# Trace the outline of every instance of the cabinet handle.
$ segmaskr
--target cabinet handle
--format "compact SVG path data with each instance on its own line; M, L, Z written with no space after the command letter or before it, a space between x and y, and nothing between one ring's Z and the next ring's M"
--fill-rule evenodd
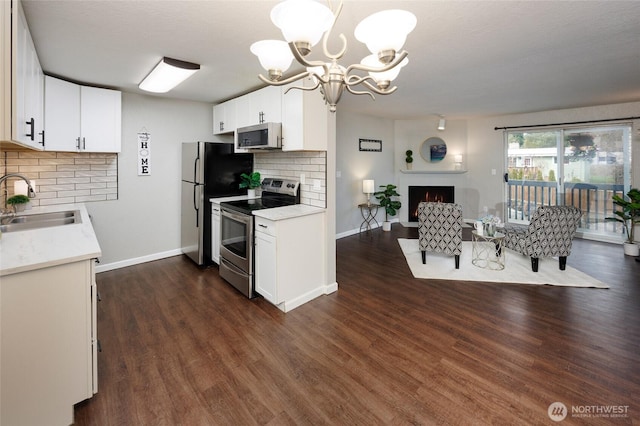
M221 121L219 123L219 129L220 131L224 131L224 123L225 122Z
M83 148L81 149L86 150L86 144L85 137L83 137L82 140L83 144Z
M33 117L29 120L31 121L26 121L26 124L30 126L30 133L27 133L25 136L29 137L32 140L30 141L34 141L34 128L35 122Z
M44 148L45 144L45 131L43 130L42 132L38 132L40 133L38 134L42 136L42 138L41 142L39 142Z
M76 146L77 150L80 150L80 137L77 137L76 140L77 144L76 142Z
M269 227L263 224L258 224L258 226L259 226L266 229L267 228Z

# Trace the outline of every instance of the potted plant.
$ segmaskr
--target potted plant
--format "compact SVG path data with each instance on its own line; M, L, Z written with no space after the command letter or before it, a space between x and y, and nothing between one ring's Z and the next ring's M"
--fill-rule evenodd
M407 170L411 170L412 168L413 156L412 158L413 153L412 150L407 150L405 154L406 156L405 160L406 162Z
M248 196L251 198L255 198L255 188L259 188L261 185L261 176L259 172L253 172L250 174L242 173L240 177L241 177L241 182L239 186L241 188L248 188Z
M25 209L26 205L30 200L27 196L22 194L18 194L11 197L7 199L7 204L11 205L13 207L14 211L15 212L22 211Z
M635 256L639 256L640 248L635 242L634 233L636 225L640 224L640 190L633 188L627 193L626 198L616 195L612 196L613 203L621 209L614 212L614 216L604 218L608 221L614 221L622 223L626 239L624 245L624 251L626 255Z
M384 207L385 211L385 220L383 223L383 231L391 231L391 224L389 220L389 216L394 216L401 207L401 202L392 198L400 195L396 190L396 185L388 184L379 186L384 189L373 194L380 202L380 206Z

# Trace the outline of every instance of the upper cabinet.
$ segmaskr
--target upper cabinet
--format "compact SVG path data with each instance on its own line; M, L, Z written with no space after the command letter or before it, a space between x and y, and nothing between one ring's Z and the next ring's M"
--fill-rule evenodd
M318 90L309 91L294 89L285 94L288 88L304 86L309 87L314 86L312 80L308 78L303 81L293 83L287 86L268 86L264 88L214 106L213 111L214 134L233 133L238 128L269 122L282 123L282 151L327 151L330 122L330 112L321 94ZM251 152L247 149L237 148L237 142L235 152Z
M3 1L0 7L0 20L2 24L2 43L0 47L0 64L2 68L0 80L2 91L0 113L3 126L0 136L2 141L8 141L32 148L43 149L44 127L43 115L44 79L43 73L20 2L14 1Z
M217 105L213 106L213 134L220 134L233 133L236 129L236 98Z
M242 127L269 122L282 122L282 91L280 86L268 86L266 87L237 98L236 111L236 127Z
M46 141L45 150L50 151L89 152L121 152L121 91L84 86L47 76L45 76L45 121Z
M326 151L329 131L329 117L331 113L318 90L308 91L296 89L289 90L285 95L287 88L296 86L300 87L301 82L296 82L282 89L282 151L301 151L305 150ZM311 79L306 79L301 83L305 86L312 86Z

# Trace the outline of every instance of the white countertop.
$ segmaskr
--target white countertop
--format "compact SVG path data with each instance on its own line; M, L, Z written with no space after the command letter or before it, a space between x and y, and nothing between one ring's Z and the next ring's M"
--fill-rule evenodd
M291 218L314 214L324 213L326 209L304 204L295 204L295 205L257 210L253 212L254 216L263 218L274 221L290 219Z
M250 197L247 195L241 195L237 196L233 196L217 198L210 198L209 201L214 204L220 204L221 202L225 202L241 200L245 200L259 198L261 198L257 196L255 197Z
M66 204L62 205L35 207L20 214L30 214L71 210L80 210L81 223L12 232L3 232L0 240L0 276L8 275L83 260L94 258L101 256L101 250L91 223L88 213L84 204Z

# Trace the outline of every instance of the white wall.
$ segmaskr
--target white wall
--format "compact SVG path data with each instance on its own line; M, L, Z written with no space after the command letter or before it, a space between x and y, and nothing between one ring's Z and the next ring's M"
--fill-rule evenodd
M354 230L358 230L362 221L362 217L357 205L366 202L366 196L362 191L362 179L374 179L377 191L380 185L396 184L396 177L394 171L394 149L393 120L363 115L348 111L339 109L336 113L336 177L336 200L336 231L337 235L350 234ZM367 139L382 140L382 152L375 152L359 151L359 139ZM384 218L383 213L379 212L378 218Z
M151 96L123 93L122 106L122 151L118 156L118 200L87 203L87 209L92 217L93 224L103 253L98 271L109 269L180 253L180 206L181 142L222 140L212 135L212 104L165 99ZM151 137L151 176L138 176L137 161L137 132L148 131Z

